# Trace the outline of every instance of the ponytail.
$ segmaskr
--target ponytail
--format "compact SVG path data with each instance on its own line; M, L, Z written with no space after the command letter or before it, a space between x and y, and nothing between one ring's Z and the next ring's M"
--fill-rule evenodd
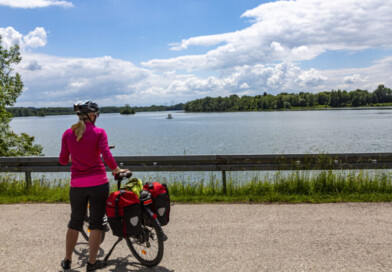
M80 141L83 136L84 133L86 129L86 126L83 120L84 119L80 119L79 121L71 126L71 128L74 132L78 142Z

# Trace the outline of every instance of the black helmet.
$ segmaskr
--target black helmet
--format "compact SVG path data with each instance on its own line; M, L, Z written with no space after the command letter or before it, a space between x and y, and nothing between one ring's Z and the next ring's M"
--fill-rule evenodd
M78 115L85 114L92 112L99 113L99 108L98 104L92 101L87 100L85 101L80 101L74 104L74 110Z

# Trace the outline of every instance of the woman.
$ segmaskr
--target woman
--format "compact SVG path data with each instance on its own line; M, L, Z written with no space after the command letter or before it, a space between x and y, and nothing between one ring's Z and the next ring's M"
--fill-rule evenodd
M94 126L96 119L99 115L99 108L97 104L91 101L78 102L74 105L74 109L80 120L63 134L61 152L59 158L60 164L65 165L72 161L70 191L71 218L68 224L68 230L66 236L66 255L64 259L61 263L62 269L69 269L71 265L73 251L77 241L79 232L82 230L83 222L87 210L87 206L89 202L90 219L89 256L87 267L87 271L92 271L104 267L103 263L96 259L102 235L106 201L109 193L109 184L104 165L101 159L101 154L104 161L113 172L115 174L126 170L118 167L109 149L107 137L105 130Z

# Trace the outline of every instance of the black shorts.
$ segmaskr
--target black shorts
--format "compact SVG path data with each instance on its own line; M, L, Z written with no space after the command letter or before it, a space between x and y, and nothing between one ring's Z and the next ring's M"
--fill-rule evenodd
M103 218L105 214L106 203L109 193L109 183L106 183L98 186L88 187L71 187L69 195L70 196L71 212L71 218L68 224L68 228L76 230L81 231L83 226L83 222L87 211L87 206L89 202L89 208L90 222L89 229L92 230L96 229L103 230Z

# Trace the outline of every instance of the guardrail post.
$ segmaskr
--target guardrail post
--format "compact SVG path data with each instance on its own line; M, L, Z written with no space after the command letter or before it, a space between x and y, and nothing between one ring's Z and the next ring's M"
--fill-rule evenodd
M223 170L222 173L222 186L223 192L226 196L226 171Z
M32 183L31 176L31 172L25 172L25 174L26 188L27 188L31 187Z

